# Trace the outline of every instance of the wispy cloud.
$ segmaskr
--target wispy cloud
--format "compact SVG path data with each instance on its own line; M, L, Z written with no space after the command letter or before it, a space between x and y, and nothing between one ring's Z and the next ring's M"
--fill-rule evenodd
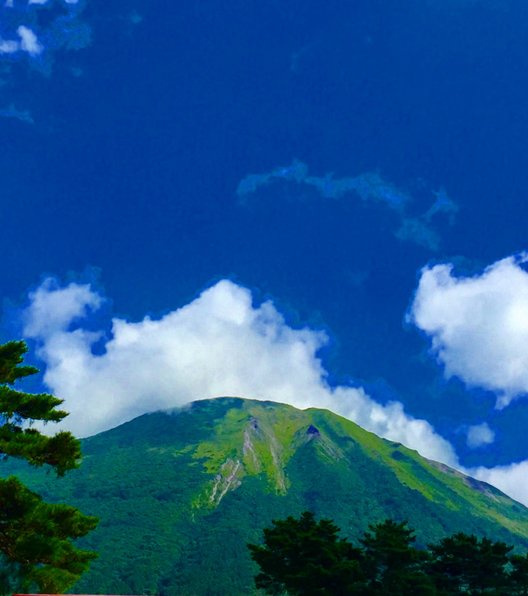
M4 40L0 41L0 54L13 54L19 52L25 52L31 56L37 56L43 51L43 47L39 42L37 36L31 28L21 25L17 27L16 33L19 39L9 40Z
M395 232L395 236L400 240L412 242L433 251L439 250L440 238L434 227L433 219L439 214L448 215L449 223L453 223L458 207L443 189L433 193L435 200L424 214L412 217L408 215L408 207L414 200L409 194L384 179L377 172L367 172L354 177L335 178L331 173L320 176L309 175L308 165L295 159L290 166L278 167L264 174L250 174L241 180L236 191L241 205L245 203L251 195L258 192L260 188L281 182L298 184L313 188L323 197L329 199L341 199L349 194L366 202L377 202L397 213L400 221L400 226Z
M81 14L84 8L84 3L76 0L65 0L52 2L51 0L31 0L21 1L7 0L0 8L0 59L11 60L24 56L31 60L33 67L44 72L49 72L54 55L57 51L67 49L80 49L90 43L90 28L81 18ZM47 19L41 19L38 14L43 11L49 11L53 16Z
M148 411L184 405L192 400L222 396L237 396L288 403L301 408L316 407L328 408L387 438L410 446L430 458L456 466L457 460L451 445L436 433L427 421L414 418L405 412L401 402L380 405L359 386L329 386L326 370L317 354L327 341L326 334L315 329L290 327L271 301L254 306L250 291L225 279L203 292L198 298L158 319L147 317L137 322L113 318L111 337L105 337L102 332L88 331L91 313L100 307L104 299L89 286L72 283L63 287L51 279L30 294L30 303L24 313L24 336L38 341L38 354L45 364L44 381L51 391L65 399L65 407L71 414L63 424L81 437L107 429ZM96 354L92 348L96 342L98 346Z
M403 216L401 226L396 232L395 236L401 240L410 241L436 252L440 247L440 237L434 226L434 220L438 214L446 216L450 225L453 225L457 213L459 209L458 205L449 197L444 189L433 192L435 200L426 212L416 217L411 217Z
M429 224L419 217L415 218L403 217L400 226L395 233L395 235L399 240L411 242L435 252L440 248L440 236Z
M14 104L10 104L10 105L4 108L0 108L0 117L17 119L28 124L33 124L34 122L33 118L29 110L21 110L17 108Z
M333 174L327 174L321 177L315 176L310 176L308 166L302 162L295 160L290 166L278 167L267 173L261 174L250 174L240 181L237 190L237 194L242 201L246 196L256 192L259 188L280 181L292 182L312 187L318 191L323 198L340 199L346 194L353 193L363 200L368 201L372 200L384 203L392 209L400 211L409 200L409 196L381 178L378 173L370 172L354 177L334 178Z
M453 223L456 215L459 209L458 205L449 197L445 189L442 188L438 191L432 192L436 199L429 209L423 214L422 219L429 224L437 214L444 214L448 216L450 223Z
M422 272L417 291L407 319L430 337L432 352L443 367L447 377L456 376L470 386L477 386L493 392L497 395L497 408L503 408L513 400L528 393L528 275L524 267L528 260L528 255L524 253L503 259L493 264L480 274L472 277L456 277L453 272L453 264L442 264L424 268Z

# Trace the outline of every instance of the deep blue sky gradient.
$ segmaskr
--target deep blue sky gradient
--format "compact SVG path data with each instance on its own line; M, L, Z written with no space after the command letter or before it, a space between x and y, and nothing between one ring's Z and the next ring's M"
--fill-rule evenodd
M61 276L100 267L100 281L118 313L131 319L165 312L187 302L214 280L227 276L255 290L260 298L272 297L293 323L327 328L334 340L323 356L333 380L354 379L366 386L378 400L400 399L412 415L430 420L438 431L455 444L464 464L499 464L526 457L527 404L519 401L503 412L493 412L494 396L466 390L458 380L447 382L427 352L429 343L403 321L424 264L451 261L460 273L473 272L505 256L528 248L527 156L528 122L528 5L522 0L271 0L112 2L86 0L75 22L91 29L91 42L81 51L60 47L38 60L0 56L4 83L0 90L0 108L31 112L33 124L15 117L1 117L0 202L2 263L1 296L15 302L46 273ZM433 204L433 192L443 188L460 207L452 226L442 214L433 221L442 243L438 252L395 238L400 216L381 203L362 201L352 194L331 201L305 185L280 180L258 190L241 203L235 189L244 177L291 165L295 158L305 163L313 176L351 177L374 171L412 197L408 215L421 215ZM475 454L466 449L460 426L484 420L498 431L495 444ZM35 29L45 31L51 10L61 13L58 4L42 8Z

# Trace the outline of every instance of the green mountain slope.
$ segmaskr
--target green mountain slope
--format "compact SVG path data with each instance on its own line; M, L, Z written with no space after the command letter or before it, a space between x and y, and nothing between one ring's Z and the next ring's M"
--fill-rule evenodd
M145 415L114 429L83 441L84 460L80 469L59 480L41 470L36 471L10 460L4 464L6 473L15 473L49 500L64 500L101 519L99 528L82 542L101 555L76 588L76 592L155 594L247 594L253 591L252 578L255 570L246 550L246 543L259 541L262 528L270 524L271 519L295 515L306 509L335 520L345 534L354 539L371 523L387 518L405 519L416 529L419 543L425 544L457 531L489 535L528 550L528 510L492 487L428 460L399 444L383 440L347 420L324 410L312 409L301 411L287 405L230 398L195 402L186 409Z

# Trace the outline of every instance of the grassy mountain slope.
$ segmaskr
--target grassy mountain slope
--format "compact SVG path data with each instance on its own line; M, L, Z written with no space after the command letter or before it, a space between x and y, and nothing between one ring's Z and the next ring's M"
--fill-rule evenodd
M354 538L370 524L388 517L407 520L416 530L421 545L456 531L481 534L528 549L528 510L490 486L425 459L402 445L383 440L345 419L324 410L312 409L301 411L285 405L232 398L199 401L180 411L147 414L112 430L83 440L83 466L59 481L41 470L33 470L14 461L4 463L5 473L15 473L49 500L63 500L101 518L100 527L82 542L100 553L100 557L76 587L76 592L156 594L251 594L254 568L246 549L246 543L259 541L262 529L274 519L310 509L320 516L332 517L347 536Z

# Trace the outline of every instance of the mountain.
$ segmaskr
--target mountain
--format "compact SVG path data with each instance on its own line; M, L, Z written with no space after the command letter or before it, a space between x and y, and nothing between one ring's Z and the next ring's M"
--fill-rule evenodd
M417 533L418 543L424 545L456 531L485 535L511 543L523 549L528 549L528 509L488 485L425 458L400 444L385 440L328 411L312 408L302 411L283 404L232 398L198 401L183 409L144 415L111 430L83 440L84 459L81 468L61 479L13 460L4 463L6 473L15 473L48 500L63 500L100 517L100 527L81 543L98 551L101 556L74 589L78 592L101 593L231 595L252 593L255 569L246 549L246 542L258 542L272 518L282 518L309 509L318 515L333 518L345 535L355 539L369 524L389 517L407 520Z

